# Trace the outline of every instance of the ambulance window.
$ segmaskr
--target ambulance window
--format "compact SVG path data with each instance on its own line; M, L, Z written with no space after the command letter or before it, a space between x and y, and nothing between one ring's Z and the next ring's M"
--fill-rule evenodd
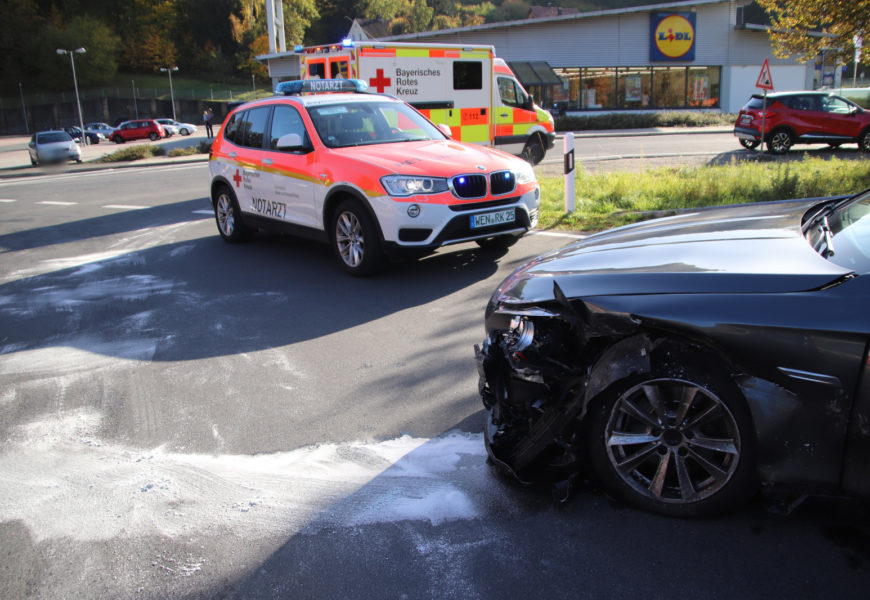
M348 62L345 60L341 60L339 61L335 61L330 64L330 74L331 78L339 78L346 79L348 75Z
M525 107L528 101L525 93L513 78L507 77L498 77L498 85L499 95L503 104L508 106L519 107Z
M483 79L483 74L482 63L478 61L455 61L453 64L453 86L455 90L477 90L482 89Z
M308 74L309 78L325 78L325 62L319 62L317 63L310 63L308 67Z
M262 148L267 121L271 107L265 106L246 110L238 124L239 131L234 141L239 145L256 148Z
M308 138L304 124L298 112L294 107L286 105L277 105L274 111L272 121L269 147L274 151L277 147L277 142L283 136L289 134L298 134L303 143L307 143Z

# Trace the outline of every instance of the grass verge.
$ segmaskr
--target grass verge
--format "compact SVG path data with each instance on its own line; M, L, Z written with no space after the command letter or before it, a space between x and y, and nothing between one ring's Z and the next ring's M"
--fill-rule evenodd
M805 197L827 196L855 193L870 187L870 161L864 159L854 160L807 158L801 162L743 163L720 166L651 169L640 173L624 172L592 174L586 173L578 166L575 177L576 210L568 215L564 210L564 178L560 176L540 178L542 197L539 213L539 228L578 231L595 231L675 213L679 210Z

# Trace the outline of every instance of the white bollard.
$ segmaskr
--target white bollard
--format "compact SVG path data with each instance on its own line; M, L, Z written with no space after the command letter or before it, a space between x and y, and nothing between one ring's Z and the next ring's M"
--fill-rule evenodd
M574 135L571 131L564 135L564 204L566 213L574 212L575 208L574 149Z

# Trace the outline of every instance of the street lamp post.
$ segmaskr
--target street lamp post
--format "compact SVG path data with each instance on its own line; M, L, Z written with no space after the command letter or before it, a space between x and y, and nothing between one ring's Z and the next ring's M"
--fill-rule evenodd
M81 106L79 96L74 61L74 53L84 54L87 49L80 47L74 50L58 49L56 51L58 55L69 54L70 58L74 84L80 127L82 138L82 144L87 144L87 138L84 130Z
M21 82L19 82L19 89L21 98L22 110L24 120L25 128L26 133L29 134L29 128L27 118L26 107L23 92L23 87Z
M171 75L173 71L177 71L180 69L176 66L171 67L161 67L159 70L162 72L168 72L171 100L172 108L173 120L177 120L175 107L174 100L174 93L172 83L172 75Z

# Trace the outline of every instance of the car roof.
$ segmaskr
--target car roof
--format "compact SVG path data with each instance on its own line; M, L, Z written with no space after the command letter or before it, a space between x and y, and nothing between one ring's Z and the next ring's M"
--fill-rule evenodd
M363 93L355 93L339 92L337 93L318 93L299 95L278 95L242 104L235 108L234 111L243 110L261 105L282 104L300 104L305 107L317 106L341 103L354 103L391 102L405 104L402 100L386 94L380 94L367 92Z

